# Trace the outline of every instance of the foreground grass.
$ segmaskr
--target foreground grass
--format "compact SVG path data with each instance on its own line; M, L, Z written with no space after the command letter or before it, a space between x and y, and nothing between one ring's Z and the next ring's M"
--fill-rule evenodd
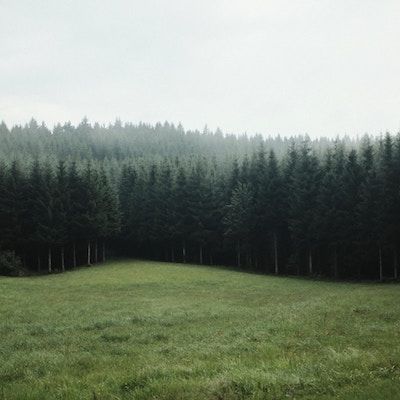
M400 286L394 285L336 283L270 277L205 267L138 261L120 261L59 275L27 278L0 278L0 399L280 399L285 398L308 399L400 399Z

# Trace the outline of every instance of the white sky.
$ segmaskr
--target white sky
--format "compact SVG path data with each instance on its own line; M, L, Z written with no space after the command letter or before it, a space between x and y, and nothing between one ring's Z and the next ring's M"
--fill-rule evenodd
M173 0L0 0L0 116L7 124L24 123L33 117L50 125L68 120L77 124L85 114L92 121L107 123L119 117L124 121L153 123L159 121L182 122L185 128L220 127L223 131L286 135L308 133L312 136L396 132L400 129L400 0L394 0Z

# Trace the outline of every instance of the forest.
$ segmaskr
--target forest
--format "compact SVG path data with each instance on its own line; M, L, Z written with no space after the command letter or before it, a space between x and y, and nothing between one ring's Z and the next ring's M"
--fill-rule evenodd
M400 135L385 134L378 137L365 136L361 138L311 139L306 136L294 136L290 138L224 134L219 130L188 131L169 123L155 125L123 123L119 120L109 125L92 124L85 118L76 127L70 123L58 124L52 130L32 119L28 125L8 127L3 121L0 126L0 274L13 275L59 272L104 261L108 254L156 260L230 266L271 274L317 276L342 279L367 279L382 280L397 279L400 247Z

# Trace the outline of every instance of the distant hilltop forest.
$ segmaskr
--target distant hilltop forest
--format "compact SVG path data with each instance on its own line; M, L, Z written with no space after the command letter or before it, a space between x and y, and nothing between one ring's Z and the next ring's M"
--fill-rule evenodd
M221 159L249 156L258 150L262 142L266 150L273 150L279 158L285 154L293 142L298 143L308 140L313 149L319 153L332 145L336 141L328 138L322 138L311 140L305 136L297 136L289 138L277 136L264 138L260 135L244 135L223 134L221 130L211 131L206 127L201 131L185 131L181 124L175 125L167 122L154 125L125 123L118 120L106 126L97 123L91 124L85 117L77 127L70 123L58 124L51 130L43 123L39 123L33 119L24 126L17 125L10 128L4 122L0 122L0 135L1 139L0 158L6 161L12 161L17 160L22 163L38 159L48 162L62 160L79 162L84 160L99 161L107 162L113 160L135 162L140 158L161 160L172 157L191 158L198 156ZM345 136L339 141L348 148L359 146L360 140Z
M287 138L223 134L220 130L185 131L182 126L166 123L153 125L116 122L105 127L85 119L78 125L58 124L51 130L33 120L27 125L8 127L3 121L0 125L0 273L18 274L62 271L103 261L107 253L170 261L233 265L258 272L365 279L397 279L400 247L400 136L387 133L379 137L312 139L304 135Z

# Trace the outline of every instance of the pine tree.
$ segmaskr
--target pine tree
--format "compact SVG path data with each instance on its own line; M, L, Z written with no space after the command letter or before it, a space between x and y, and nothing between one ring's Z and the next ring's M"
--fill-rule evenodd
M400 189L396 173L394 149L393 141L390 135L386 134L381 144L380 162L378 167L377 178L377 183L379 192L378 207L378 233L381 244L380 253L384 245L388 246L393 255L393 275L397 278L397 266L398 258L396 242L398 233L399 233L396 222L396 214L397 202L399 198L399 191Z
M241 254L242 247L247 247L250 236L252 219L251 211L253 208L253 193L248 185L240 183L234 191L233 191L230 202L227 207L227 212L224 219L225 231L225 235L230 238L233 239L236 245L236 252L237 266L239 267L242 265Z
M159 211L159 236L161 241L164 245L164 260L170 260L173 262L175 257L173 238L174 233L173 228L175 219L173 199L173 177L171 168L168 161L164 160L164 161L161 167L160 176L157 194Z
M394 228L392 232L394 240L393 241L394 248L393 249L393 275L395 279L398 279L399 263L400 239L400 132L396 137L394 142L393 159L393 184L395 191L395 204L393 212L393 219L392 223Z
M59 231L59 227L56 214L57 212L57 203L55 193L55 179L51 167L47 164L41 167L39 163L35 163L29 181L30 185L30 213L33 217L31 221L33 228L33 242L37 244L40 248L46 249L47 257L47 269L50 274L53 270L53 249L56 244Z
M352 264L352 262L351 253L354 253L354 248L357 244L358 232L357 207L360 202L362 176L362 172L357 153L354 149L349 152L346 162L343 178L343 184L345 196L345 201L344 205L346 226L343 236L343 241L344 239L346 253L351 255L347 257L351 261L347 264Z
M378 262L378 275L380 280L383 280L382 238L380 234L381 230L381 223L379 209L380 196L379 179L377 174L377 170L374 157L374 151L369 138L365 136L361 155L362 177L360 193L360 201L358 204L357 210L359 237L359 244L363 250L362 254L371 256L371 258L376 258ZM368 265L368 260L364 259L365 264ZM369 249L376 249L377 251L372 251Z
M67 226L68 236L72 242L72 262L73 268L76 268L78 264L77 249L78 243L86 241L86 229L85 225L86 221L87 196L86 194L87 188L84 179L79 175L76 164L72 163L69 168L68 173L67 181L69 197L69 204L67 210Z
M328 151L325 163L322 170L323 177L321 183L318 199L317 229L318 237L320 244L325 246L332 261L333 269L333 275L336 279L339 275L339 258L345 244L345 231L348 219L347 211L346 196L347 196L346 189L344 185L345 161L345 155L343 146L337 140L333 152Z
M285 226L284 206L283 201L284 197L282 177L281 176L277 159L273 150L271 150L269 155L268 170L265 195L267 207L265 211L265 222L268 229L269 236L271 237L273 246L274 270L275 274L279 274L279 257L278 253L279 249L279 239Z
M99 178L99 186L97 194L98 198L97 206L98 222L98 237L100 237L102 242L102 261L105 262L106 258L106 240L115 237L120 231L120 215L117 196L116 192L109 182L105 170L101 168Z
M173 233L174 240L178 247L180 244L182 251L182 261L186 264L187 256L187 239L190 233L190 218L188 211L189 206L188 201L189 194L188 194L186 174L183 167L179 167L178 173L177 175L174 193L174 213L176 217L176 220Z
M189 241L197 247L199 256L198 260L200 264L203 264L204 247L206 243L206 237L207 233L205 223L206 215L205 217L206 207L206 189L204 173L205 174L204 168L199 161L192 168L187 184L187 219L186 221L189 233L190 231Z
M70 198L68 188L68 179L65 164L63 161L59 161L58 165L53 194L54 198L54 205L55 223L57 231L55 242L60 246L61 264L61 269L63 273L65 270L65 246L68 240L68 225L67 221L68 213L68 209L70 202Z
M299 159L293 172L293 178L290 190L291 197L290 202L290 215L289 224L295 250L298 260L298 273L300 273L300 260L302 254L306 256L308 263L308 273L313 275L314 271L313 254L317 245L316 215L317 203L317 197L319 186L320 176L319 163L317 157L312 152L308 141L305 141L300 150Z
M7 249L12 249L24 255L24 246L27 241L26 233L25 216L28 209L26 198L27 183L18 163L14 161L9 169L3 176L3 187L0 208L2 227L2 236L3 246Z

